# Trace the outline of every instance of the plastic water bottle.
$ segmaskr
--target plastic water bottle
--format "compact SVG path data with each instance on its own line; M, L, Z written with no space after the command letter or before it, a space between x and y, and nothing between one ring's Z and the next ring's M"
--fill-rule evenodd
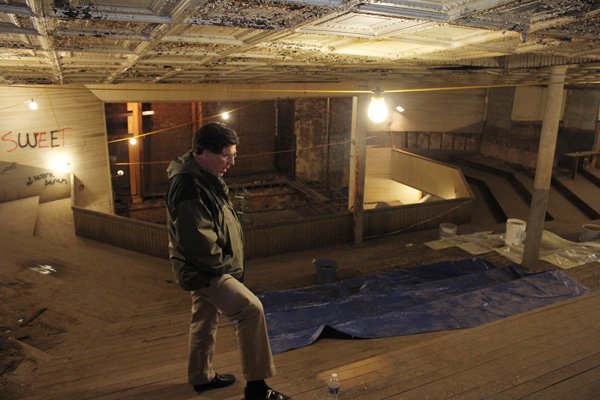
M332 373L329 380L328 385L328 400L338 400L339 398L340 384L337 373Z

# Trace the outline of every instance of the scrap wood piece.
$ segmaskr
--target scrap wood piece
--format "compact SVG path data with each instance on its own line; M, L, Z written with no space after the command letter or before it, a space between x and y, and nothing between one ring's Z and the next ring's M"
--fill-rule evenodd
M34 313L31 317L26 320L24 320L20 323L20 327L23 327L31 323L32 322L41 315L47 310L47 307L43 307Z

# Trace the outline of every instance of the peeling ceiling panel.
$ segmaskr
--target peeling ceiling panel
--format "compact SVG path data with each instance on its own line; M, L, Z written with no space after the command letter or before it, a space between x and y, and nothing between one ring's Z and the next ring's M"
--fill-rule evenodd
M121 23L113 21L97 20L76 20L72 21L62 20L58 20L52 32L53 36L68 36L75 37L77 36L94 38L105 38L109 39L117 37L122 38L130 37L132 39L141 38L141 40L149 40L153 30L157 28L157 24L149 24L130 22Z
M270 30L290 28L301 22L319 17L330 11L330 7L322 7L296 2L283 2L260 0L256 1L248 0L215 0L206 3L206 6L198 10L192 18L188 19L186 23L201 25L210 25Z
M537 30L536 33L540 35L544 35L567 40L576 41L574 40L589 41L589 44L599 48L600 36L600 13L597 14L588 18L580 19L570 19L560 24L555 24L547 28Z
M0 82L6 84L50 83L55 84L83 83L258 82L335 82L359 79L364 80L398 79L411 84L433 84L451 79L456 82L513 82L546 74L551 65L569 64L569 73L580 80L600 80L600 28L600 0L363 0L58 0L0 0Z

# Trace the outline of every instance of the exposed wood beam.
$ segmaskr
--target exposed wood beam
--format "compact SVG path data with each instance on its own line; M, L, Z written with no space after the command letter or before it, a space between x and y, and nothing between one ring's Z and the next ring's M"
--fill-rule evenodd
M30 35L34 36L39 35L38 31L32 28L24 28L13 24L5 23L0 22L0 33L11 34L17 34Z
M60 85L64 84L63 74L58 57L52 43L47 22L50 20L45 17L52 8L53 2L49 0L27 0L28 5L34 14L33 20L35 28L40 35L39 37L39 41L43 50L47 52L47 57L54 68L54 72Z
M25 5L11 4L0 4L0 12L8 14L15 14L19 15L32 16L34 15L33 11L29 7Z

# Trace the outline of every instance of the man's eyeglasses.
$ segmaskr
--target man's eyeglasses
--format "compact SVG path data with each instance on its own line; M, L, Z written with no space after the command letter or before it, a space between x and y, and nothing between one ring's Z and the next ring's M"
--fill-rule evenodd
M237 153L229 154L224 154L220 153L222 154L217 154L224 158L230 161L234 161L237 156Z

